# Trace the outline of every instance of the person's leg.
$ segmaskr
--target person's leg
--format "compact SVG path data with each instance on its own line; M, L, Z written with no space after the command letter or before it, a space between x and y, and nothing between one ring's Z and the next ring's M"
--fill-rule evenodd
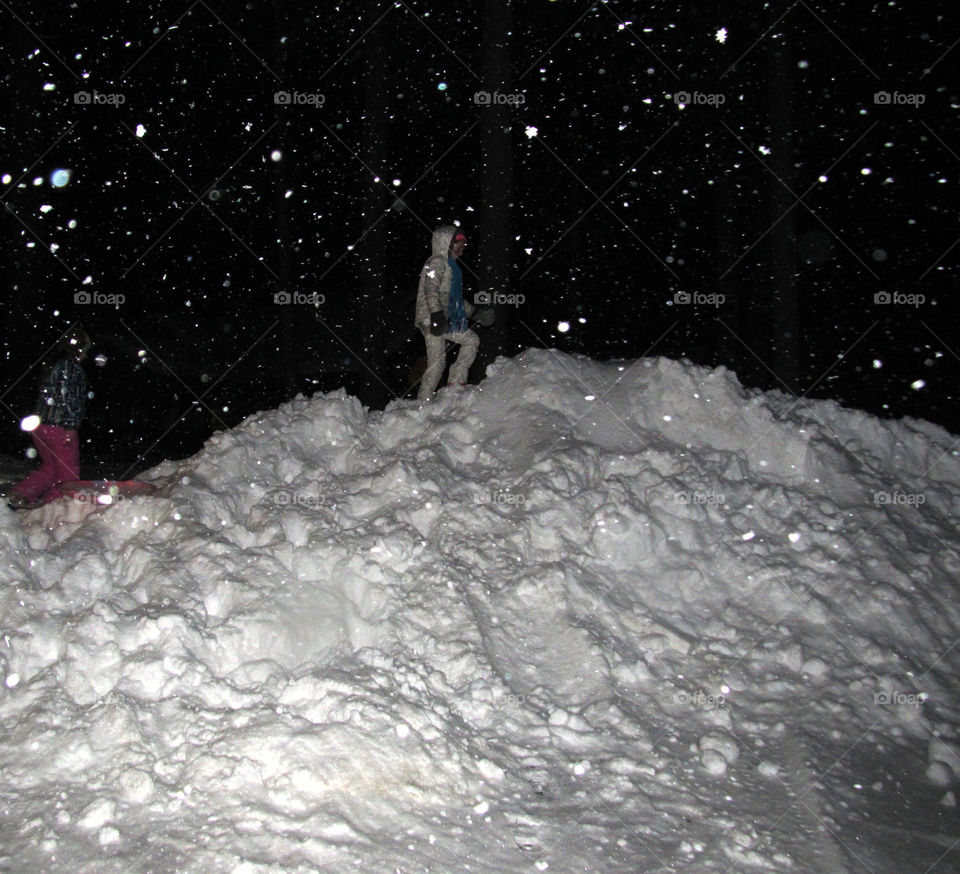
M57 499L63 495L58 486L63 483L79 479L79 439L78 434L75 430L59 429L55 451L55 482L42 498L44 503Z
M479 336L474 332L469 330L460 333L447 335L447 338L460 345L460 349L456 360L450 369L449 383L453 385L465 384L467 380L469 369L476 357L479 345Z
M444 336L435 336L427 332L423 332L427 351L427 365L422 377L418 394L418 400L425 400L431 397L438 384L444 369L446 361L446 348Z
M58 482L63 482L61 459L66 451L61 445L65 431L55 426L47 425L40 425L32 432L31 436L41 462L40 467L11 489L12 494L22 495L29 503L34 503Z

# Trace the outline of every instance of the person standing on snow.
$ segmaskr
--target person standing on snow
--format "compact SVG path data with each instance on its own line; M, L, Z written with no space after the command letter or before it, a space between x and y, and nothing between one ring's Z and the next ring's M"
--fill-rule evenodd
M432 237L432 254L425 263L421 271L417 294L415 323L424 335L427 355L427 365L420 384L418 399L425 400L431 397L441 377L446 361L446 340L461 346L456 361L451 367L448 385L465 385L469 369L475 358L479 344L479 336L469 328L468 319L472 317L481 325L488 326L492 324L494 315L492 308L475 308L463 295L462 273L457 262L462 255L466 244L466 236L454 226L441 226L434 231Z
M45 373L41 383L35 416L25 419L22 427L31 432L31 436L41 461L41 466L26 478L12 487L7 505L14 509L28 508L40 501L46 503L62 495L58 487L61 483L79 479L79 444L78 429L86 415L87 380L81 362L85 359L91 343L90 338L82 328L77 327L65 336L58 346L58 354L53 364Z

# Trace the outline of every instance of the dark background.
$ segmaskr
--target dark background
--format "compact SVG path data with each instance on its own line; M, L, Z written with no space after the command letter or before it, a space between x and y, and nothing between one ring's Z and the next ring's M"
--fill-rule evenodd
M442 5L414 2L347 4L185 2L0 4L3 351L1 451L18 454L29 442L16 424L33 406L42 355L78 320L96 345L86 367L95 394L83 432L83 470L120 475L196 451L210 434L296 395L344 387L372 408L406 394L424 344L412 325L415 289L434 225L459 221L470 241L463 261L467 290L523 295L523 304L498 306L498 325L485 332L473 380L495 356L543 345L602 359L663 355L732 368L746 385L836 400L886 417L926 417L960 435L957 276L958 96L954 71L960 30L954 4L790 3L577 3L570 0ZM506 105L477 105L473 95L481 90L523 96ZM323 105L275 102L276 92L322 95ZM724 103L677 106L680 92L722 96ZM877 92L922 96L923 103L877 103ZM877 295L923 295L911 303L878 303ZM93 93L121 103L76 103L77 92ZM322 296L322 304L274 302L296 296ZM71 171L66 187L51 186L57 168Z

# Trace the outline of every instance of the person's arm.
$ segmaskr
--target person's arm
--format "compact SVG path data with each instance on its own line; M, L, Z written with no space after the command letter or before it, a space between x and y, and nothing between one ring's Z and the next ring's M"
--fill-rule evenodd
M432 256L424 266L424 295L431 321L429 326L431 334L438 336L446 333L448 325L446 312L444 312L440 297L440 290L447 265L439 256Z
M447 265L439 256L432 256L424 266L424 290L428 311L432 313L443 308L440 299L440 289Z

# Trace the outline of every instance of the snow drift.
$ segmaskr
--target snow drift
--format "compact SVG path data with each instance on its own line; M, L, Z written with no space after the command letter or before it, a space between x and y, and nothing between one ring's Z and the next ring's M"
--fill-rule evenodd
M960 464L951 434L922 421L886 422L832 403L743 390L731 373L664 359L604 363L531 349L515 360L499 360L480 386L370 412L343 392L295 400L216 436L191 460L165 463L146 475L161 491L104 510L64 499L34 512L2 515L0 868L16 872L609 871L953 871L960 857L953 783L960 772L957 683Z

